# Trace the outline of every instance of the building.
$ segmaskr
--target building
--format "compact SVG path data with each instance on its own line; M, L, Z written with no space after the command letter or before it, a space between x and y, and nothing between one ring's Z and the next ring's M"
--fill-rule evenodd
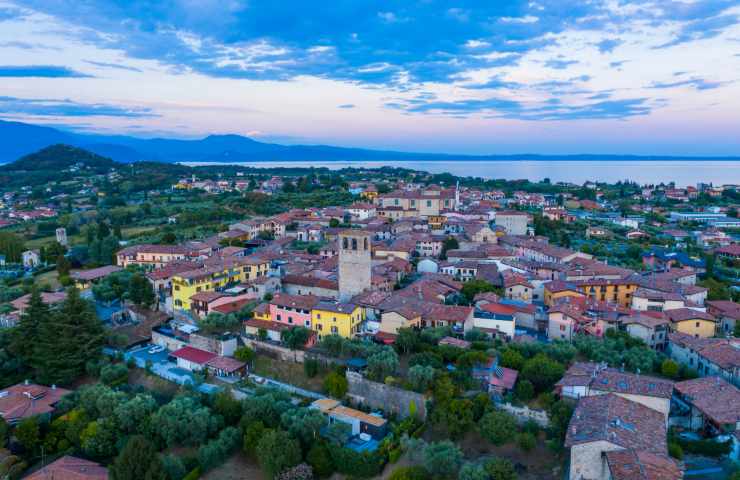
M51 387L30 383L27 381L7 388L0 391L0 415L8 424L13 425L18 423L26 418L36 416L42 416L49 417L54 410L57 403L62 397L72 392L52 385Z
M721 335L730 335L734 330L738 322L740 322L740 304L727 300L717 300L715 301L707 301L708 313L716 317L718 321L718 330Z
M658 351L665 351L668 341L668 334L670 325L670 321L662 315L638 314L624 317L620 319L621 324L630 336L641 339L650 347Z
M578 399L584 397L609 394L610 393L648 407L662 414L667 422L670 409L674 382L664 379L642 374L626 372L601 364L589 362L577 362L570 366L560 381L555 384L555 392L562 397Z
M89 288L94 284L111 274L123 270L121 267L113 265L106 266L85 270L74 270L70 272L70 276L74 282L77 289L84 290Z
M660 412L611 393L580 398L569 424L564 445L570 450L570 480L597 479L608 479L609 472L608 456L610 452L621 451L646 452L668 460L666 437L667 432L665 418Z
M33 250L29 250L22 252L22 265L26 268L35 268L39 266L41 262L40 251L35 249Z
M67 235L66 228L62 227L55 229L56 240L60 245L64 246L68 246L68 240Z
M682 480L684 472L679 464L671 458L645 451L631 449L627 450L615 450L606 452L605 456L608 470L606 478L610 480Z
M516 310L506 305L498 303L485 303L478 306L475 310L473 316L473 327L493 337L509 341L515 337L516 324L515 316Z
M68 455L66 455L60 458L25 477L25 480L109 480L108 469L99 464L88 460L78 458Z
M358 436L363 434L368 435L378 441L386 436L388 423L386 419L376 414L370 414L341 405L339 401L328 398L315 400L310 407L320 411L328 417L330 425L336 422L343 423L349 425L353 436Z
M671 358L678 363L694 370L701 376L719 376L740 388L740 340L720 338L701 338L678 332L669 333L668 352Z
M585 294L579 290L577 288L574 284L557 280L553 280L544 284L544 304L549 307L552 307L559 299L568 297L579 298L584 298Z
M324 301L320 301L315 305L311 311L311 328L317 333L319 341L323 336L330 335L338 335L345 338L352 338L362 331L363 323L365 319L364 309L356 304Z
M130 265L140 265L151 268L160 268L169 263L177 261L191 260L197 258L200 254L188 247L177 245L165 245L141 244L127 247L117 252L116 257L116 261L117 265L124 268Z
M309 295L293 295L281 293L275 295L273 299L269 301L270 321L281 323L290 327L299 326L312 329L312 309L319 303L320 298Z
M705 312L688 308L679 308L664 312L666 316L671 322L671 331L681 332L696 337L707 338L714 337L717 325L716 319L710 314Z
M338 242L339 256L338 268L339 296L339 301L348 302L353 297L369 289L372 283L371 240L369 232L359 230L345 230L339 234Z
M495 219L495 225L503 228L508 235L527 235L528 229L527 230L529 216L526 212L514 211L497 211Z
M675 384L674 407L672 418L672 423L694 431L701 432L704 437L713 437L725 435L733 435L740 430L740 390L720 377L712 376L683 381Z
M632 278L618 279L620 280L602 279L580 280L574 282L577 288L592 299L603 302L611 302L626 307L632 306L632 296L639 286L637 280Z

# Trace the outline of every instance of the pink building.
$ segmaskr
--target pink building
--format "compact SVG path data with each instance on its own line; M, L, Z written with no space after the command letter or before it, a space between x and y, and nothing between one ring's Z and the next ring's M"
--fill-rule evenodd
M308 295L293 295L282 293L275 295L269 304L270 317L272 321L277 322L291 326L300 326L311 329L311 311L319 301L319 297Z

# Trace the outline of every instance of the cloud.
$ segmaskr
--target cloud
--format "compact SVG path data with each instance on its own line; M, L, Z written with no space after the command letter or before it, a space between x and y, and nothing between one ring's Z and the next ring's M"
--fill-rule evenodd
M130 71L135 72L142 72L142 70L138 68L130 66L114 63L93 61L89 60L84 60L84 62L97 67L114 69Z
M353 109L357 107L353 104L343 104L341 105L340 105L336 108L345 109Z
M726 14L691 21L683 25L678 31L674 38L668 42L659 45L653 48L660 49L667 48L683 44L689 42L712 38L718 36L728 27L734 26L740 22L740 16L732 14Z
M483 83L465 85L465 88L470 89L518 89L524 87L524 84L518 82L510 81L503 80L502 78L497 76L490 79Z
M604 39L597 43L596 42L596 46L600 53L612 53L614 49L623 43L621 40L614 38Z
M0 43L0 47L9 48L15 48L27 50L35 50L40 49L46 50L61 51L63 48L43 44L34 42L14 41L8 41Z
M682 87L691 87L697 90L709 90L718 88L728 82L710 81L700 78L690 78L692 79L681 80L673 82L655 82L648 88L657 89L666 89Z
M544 62L544 65L549 68L561 70L567 69L570 66L579 63L577 60L557 59L551 59Z
M88 78L93 76L62 66L44 65L27 65L25 66L0 66L0 77L14 77L18 78L23 77L62 78Z
M410 114L430 113L449 116L455 118L463 118L472 114L483 115L487 118L504 118L531 121L555 121L625 119L649 114L652 110L647 98L639 98L606 100L611 95L605 91L591 97L591 100L600 100L567 105L561 99L553 97L539 103L528 103L496 97L480 99L467 99L447 101L432 101L421 103L399 101L385 104L386 107L403 111Z
M135 108L117 105L97 103L81 103L66 99L32 99L4 96L0 96L0 115L6 116L19 115L24 115L46 117L117 117L140 118L159 116L148 108Z

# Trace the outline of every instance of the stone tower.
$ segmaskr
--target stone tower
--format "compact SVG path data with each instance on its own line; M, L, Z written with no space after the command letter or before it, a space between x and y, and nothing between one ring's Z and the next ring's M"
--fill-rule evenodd
M66 229L62 227L56 229L55 234L56 232L56 241L63 246L68 246L68 241Z
M354 296L370 288L371 284L371 242L369 233L361 230L345 230L338 235L339 263L339 300L346 303Z

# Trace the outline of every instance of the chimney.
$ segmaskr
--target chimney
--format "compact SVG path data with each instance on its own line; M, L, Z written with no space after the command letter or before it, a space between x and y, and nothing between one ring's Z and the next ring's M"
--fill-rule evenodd
M24 385L28 386L30 383L28 379L25 379L24 381Z
M51 388L52 390L56 390L56 384L52 384Z

